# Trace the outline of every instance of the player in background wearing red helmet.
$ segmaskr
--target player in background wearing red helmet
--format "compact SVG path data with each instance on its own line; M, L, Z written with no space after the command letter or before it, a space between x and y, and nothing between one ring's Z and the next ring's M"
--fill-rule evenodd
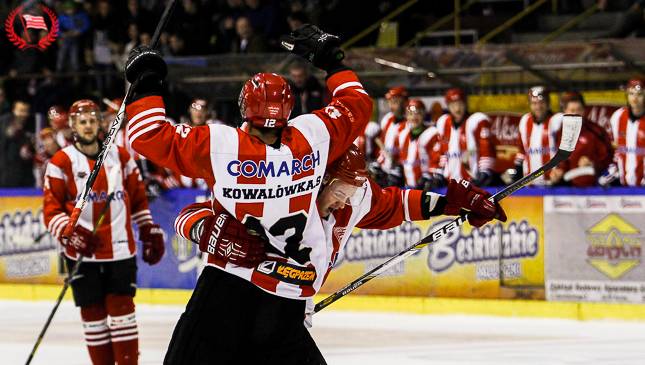
M68 112L62 106L56 105L49 108L47 114L49 125L52 129L54 133L54 137L57 144L62 148L66 147L74 143L73 133L69 125L68 116Z
M164 254L163 233L158 225L154 224L136 164L124 148L115 146L108 153L92 189L88 206L81 215L71 238L61 242L68 270L72 268L80 255L85 256L76 277L72 280L71 285L75 303L80 309L86 343L92 364L138 364L138 333L133 299L136 291L136 247L131 223L136 223L139 228L139 238L142 242L143 260L154 266ZM69 110L69 124L74 133L75 143L56 152L47 166L44 185L44 222L52 236L59 240L68 221L78 195L88 177L100 150L98 135L101 116L99 108L93 101L85 99L74 103ZM107 175L114 169L119 169L113 197L101 224L97 226L100 214L106 203L108 186Z
M411 188L419 188L423 189L427 180L423 178L429 171L438 172L441 153L441 148L440 138L436 127L426 125L425 120L427 111L424 103L419 99L410 99L406 107L406 127L401 133L399 138L400 152L400 158L405 178L405 186Z
M608 175L600 178L599 183L606 186L619 177L621 184L627 186L645 186L645 79L635 78L628 81L626 87L627 105L615 111L610 119L615 150L614 163L610 168Z
M126 65L126 76L129 81L142 80L135 84L133 102L127 106L128 136L133 148L152 161L189 177L206 179L216 201L236 219L268 239L268 250L272 254L265 265L253 268L228 265L210 255L191 298L174 331L165 360L165 364L206 363L216 361L224 364L253 363L248 356L256 356L257 363L308 364L324 363L314 342L300 330L306 298L313 296L320 287L328 263L326 258L328 246L316 238L324 235L324 230L315 202L326 168L342 155L364 129L372 112L372 102L354 72L343 65L339 38L310 25L306 25L281 39L281 46L327 72L327 87L332 100L325 108L288 120L295 101L287 81L275 73L258 73L245 83L239 97L240 112L245 122L245 128L234 128L226 125L174 126L164 121L165 114L161 86L166 73L166 65L158 51L143 47L134 49ZM218 230L221 220L216 219L203 229L211 232ZM212 311L213 305L223 305L228 311Z
M491 195L466 181L450 180L446 197L426 190L403 190L397 187L382 188L368 176L365 167L365 158L356 146L351 146L326 172L321 189L315 201L325 229L325 235L319 240L325 240L332 249L327 252L326 259L328 263L324 278L328 276L331 269L343 255L343 250L355 227L366 229L387 229L395 227L406 221L425 220L441 214L456 215L463 209L471 212L471 224L478 227L496 217L505 222L506 216L499 204L495 205L486 200ZM209 246L214 246L213 252L221 260L241 266L255 267L265 261L263 246L255 237L250 240L240 240L227 232L238 230L244 231L246 227L233 220L226 211L220 210L214 213L209 209L210 203L194 203L183 210L176 221L175 227L178 235L198 244L202 252L207 252ZM202 222L215 219L222 216L229 223L216 240L209 239L209 233L201 229ZM307 326L311 326L311 316L313 312L313 301L309 299L306 311L307 315ZM225 310L220 304L210 310ZM233 242L234 250L225 250Z
M400 163L400 154L399 137L405 126L405 109L408 99L408 93L405 87L401 86L397 86L390 89L385 95L390 111L383 116L380 123L380 137L375 141L380 150L378 160L379 166L383 173L387 175L387 180L381 182L390 186L402 186L404 182L402 167ZM369 167L374 170L374 165Z
M614 152L611 142L611 138L605 129L585 117L585 102L583 96L578 92L565 92L561 98L562 112L565 114L574 114L583 116L583 122L581 131L574 151L569 158L553 169L550 177L553 184L568 185L579 187L588 187L595 186L598 179L601 174L606 171L613 160ZM560 141L560 136L556 139Z
M209 124L225 124L224 122L218 119L213 118L213 113L207 100L202 98L196 98L192 100L190 105L188 109L189 117L189 124L192 126L197 126Z
M444 184L448 179L463 179L473 181L474 185L483 186L490 185L494 179L494 170L496 157L495 144L491 131L491 124L488 116L480 112L469 114L467 107L467 99L464 91L457 88L446 90L444 97L449 112L441 116L437 121L437 128L441 137L442 148L441 165L444 173L436 173L432 175L434 187Z
M537 170L552 158L557 151L559 140L557 137L561 128L562 120L562 113L553 113L550 108L549 91L543 86L536 86L529 89L528 94L528 99L530 112L522 116L518 125L519 149L515 159L516 180ZM544 175L535 180L532 184L539 185L545 185L550 179L550 171L547 171Z
M60 147L56 141L54 130L48 127L43 129L39 132L38 145L38 149L34 157L34 172L36 183L36 187L42 188L47 165L49 161L58 150L60 150Z

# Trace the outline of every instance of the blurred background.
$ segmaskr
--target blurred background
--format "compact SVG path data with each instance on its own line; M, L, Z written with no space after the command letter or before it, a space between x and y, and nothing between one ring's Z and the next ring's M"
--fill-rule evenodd
M540 166L541 156L549 156L557 145L559 119L564 111L585 115L584 149L568 164L503 203L510 220L476 229L468 227L428 248L385 275L358 290L359 294L394 296L492 298L633 303L645 303L645 265L642 261L645 223L644 169L645 155L645 17L643 0L372 0L180 0L159 46L169 66L167 108L172 123L237 125L240 121L237 99L243 82L256 72L275 72L289 78L297 100L292 117L323 107L329 100L323 73L278 49L278 36L309 22L342 38L347 65L355 70L377 106L365 134L356 141L365 153L370 172L383 185L442 190L447 179L458 174L494 191ZM2 0L0 14L6 26L0 37L0 282L46 284L61 282L56 244L42 225L42 176L49 157L73 141L67 122L67 109L76 100L89 97L102 105L105 131L109 126L124 96L123 65L131 48L148 42L166 2L154 0L92 1L48 1L27 3ZM139 265L140 288L192 289L202 264L196 247L175 235L171 224L182 206L209 196L205 184L140 160L155 218L170 237L162 266ZM355 231L324 290L333 291L427 234L443 220L429 222L408 223L388 231ZM458 152L453 151L448 139L419 154L411 152L423 149L418 137L432 127L444 135L447 117L459 131ZM25 23L21 13L37 16L44 24ZM482 127L475 132L468 126L475 117ZM40 238L34 242L17 241L16 236Z

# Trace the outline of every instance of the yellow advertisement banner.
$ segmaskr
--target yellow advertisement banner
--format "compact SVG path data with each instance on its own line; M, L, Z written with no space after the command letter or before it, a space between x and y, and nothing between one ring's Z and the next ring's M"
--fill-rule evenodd
M502 95L486 94L475 94L469 95L468 102L469 111L478 111L486 113L491 112L499 112L524 113L529 111L528 99L527 94L506 94ZM588 105L612 105L621 106L626 104L626 97L624 92L619 90L609 90L607 91L586 91L582 93ZM551 109L555 112L560 110L559 93L550 93L550 100Z
M423 249L388 272L374 279L357 290L356 294L484 298L521 297L544 298L544 234L542 197L511 197L501 202L510 219L505 223L496 222L474 229L466 223L459 232L455 232ZM320 292L326 293L334 292L350 282L419 240L431 232L449 221L450 217L441 217L433 220L408 223L387 231L355 229L336 265Z
M43 224L42 207L42 196L30 196L10 197L0 197L0 282L21 283L61 283L62 281L58 274L59 265L58 244L47 232Z

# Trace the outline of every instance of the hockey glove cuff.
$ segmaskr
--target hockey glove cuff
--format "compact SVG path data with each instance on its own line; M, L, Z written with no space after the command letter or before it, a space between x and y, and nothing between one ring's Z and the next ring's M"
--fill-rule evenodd
M324 32L319 28L314 25L306 24L287 35L283 35L280 40L281 46L288 51L306 59L314 65L328 73L328 77L335 73L349 69L349 68L343 65L344 53L340 48L340 37Z

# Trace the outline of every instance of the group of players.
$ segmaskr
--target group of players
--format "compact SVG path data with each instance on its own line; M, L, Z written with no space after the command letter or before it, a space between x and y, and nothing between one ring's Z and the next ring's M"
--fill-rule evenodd
M331 102L324 108L289 120L294 101L287 81L277 74L259 73L245 83L238 102L244 123L239 129L216 123L199 125L175 124L167 120L163 99L166 64L158 52L144 46L134 48L126 65L126 79L134 85L133 97L126 106L127 126L121 133L125 145L109 150L85 209L71 237L61 237L80 190L96 163L102 116L95 103L84 99L73 104L68 115L70 144L53 154L44 174L44 219L49 231L61 241L68 268L84 257L77 276L71 282L75 304L80 308L87 348L93 364L136 364L138 360L138 333L133 300L136 290L135 236L131 224L138 225L144 261L154 266L164 255L164 232L155 224L147 205L141 173L131 154L139 155L182 176L203 181L211 191L211 201L187 206L175 220L176 234L195 243L208 259L184 313L176 325L165 357L164 364L326 364L308 330L313 312L312 298L327 278L354 227L386 230L407 221L427 219L440 214L455 215L468 211L470 224L478 227L493 219L507 220L503 207L486 199L491 195L468 180L486 184L494 161L494 144L490 143L490 126L485 114L467 115L464 93L454 90L448 93L450 114L442 117L436 127L425 127L425 107L418 101L407 101L404 89L392 89L387 99L406 108L406 123L395 109L380 126L379 163L388 174L402 164L405 178L420 179L425 172L409 154L434 162L432 174L441 174L447 189L445 196L432 192L429 184L407 184L413 188L382 187L368 174L365 156L353 142L368 129L373 104L354 72L343 64L338 38L307 24L281 40L283 47L326 72ZM419 141L434 143L430 151L418 145ZM464 154L475 163L463 167ZM449 173L441 167L459 166ZM537 128L527 125L527 135Z
M491 130L491 120L485 113L468 111L466 93L460 89L449 89L444 96L448 111L433 118L434 110L428 110L422 100L409 98L405 87L392 87L385 95L390 110L379 123L370 122L362 135L357 138L356 143L371 162L370 171L382 185L424 188L445 186L450 179L468 179L481 186L508 184L537 169L553 157L557 149L563 113L585 115L585 100L579 92L565 92L561 98L561 112L554 113L551 108L549 91L543 85L528 89L528 102L530 111L522 116L519 122L516 145L518 150L514 159L514 168L509 171L500 171L496 167L496 137ZM626 84L627 105L615 111L611 118L611 133L586 118L576 150L570 159L534 182L540 185L567 185L581 187L616 184L631 186L645 186L643 171L645 140L645 80L634 78Z

